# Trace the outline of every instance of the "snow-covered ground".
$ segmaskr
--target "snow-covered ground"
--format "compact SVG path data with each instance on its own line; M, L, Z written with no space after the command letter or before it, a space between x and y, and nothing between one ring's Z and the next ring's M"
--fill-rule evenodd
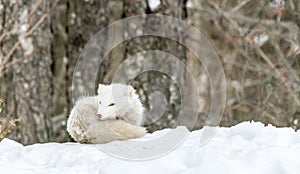
M211 174L215 173L246 174L300 174L300 133L290 128L276 128L272 126L265 126L260 123L253 123L245 122L229 128L219 128L213 138L204 146L199 146L199 138L203 130L193 131L185 141L178 148L164 156L155 159L142 161L131 161L119 159L102 152L96 145L91 145L72 143L49 143L24 146L12 140L5 139L0 142L0 173L38 173L87 173L92 174L113 173L128 173L132 174L139 173L164 173L203 174L207 173ZM149 138L154 138L169 131L169 129L159 131L137 140L138 141Z

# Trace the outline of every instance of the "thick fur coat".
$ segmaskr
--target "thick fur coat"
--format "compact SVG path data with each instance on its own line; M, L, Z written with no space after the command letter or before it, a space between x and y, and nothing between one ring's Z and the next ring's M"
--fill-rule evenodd
M140 125L144 109L135 91L131 86L119 84L113 84L109 85L99 85L97 96L85 97L78 100L70 113L67 124L67 130L73 139L81 143L92 143L96 144L103 143L107 143L116 140L124 140L141 137L146 134L146 129Z

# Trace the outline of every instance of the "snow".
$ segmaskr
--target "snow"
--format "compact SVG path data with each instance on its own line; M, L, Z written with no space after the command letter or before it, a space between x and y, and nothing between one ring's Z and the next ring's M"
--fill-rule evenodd
M21 46L24 51L24 55L26 56L27 55L33 54L32 53L34 50L33 42L32 38L28 37L23 36L25 35L20 35L18 38L20 42Z
M194 5L192 1L188 1L186 5L189 9L190 8L194 7Z
M150 160L136 161L119 159L105 153L99 149L98 145L71 143L53 143L37 144L25 146L9 139L3 139L0 143L0 167L1 173L81 173L93 173L97 174L116 173L168 173L185 174L204 173L215 174L213 173L248 174L298 174L300 170L300 163L298 159L300 155L300 133L290 128L277 128L270 125L266 126L258 122L244 122L229 128L218 128L216 133L208 143L199 147L199 140L203 129L191 132L183 143L173 151L163 156ZM134 140L128 140L134 142L141 142L144 140L154 139L170 132L170 128L165 130L157 131L142 138ZM109 146L114 143L105 144ZM166 145L162 143L162 148ZM178 130L185 131L182 128Z
M265 34L261 34L259 35L254 37L254 43L260 46L264 45L269 39L269 35Z
M155 10L160 4L161 3L160 0L148 0L149 6L151 9L151 10Z

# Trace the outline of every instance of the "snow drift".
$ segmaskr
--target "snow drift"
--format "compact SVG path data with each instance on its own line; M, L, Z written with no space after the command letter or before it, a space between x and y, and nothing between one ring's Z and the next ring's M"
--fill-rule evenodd
M164 156L155 159L142 161L131 161L119 159L102 152L96 145L92 145L73 143L54 143L36 144L28 146L24 146L12 140L4 139L0 142L0 173L7 173L90 173L100 174L107 173L128 173L132 174L139 173L174 173L178 174L197 173L211 173L250 174L298 174L300 171L300 164L299 160L300 152L300 133L290 128L276 128L270 125L265 127L262 123L256 123L245 122L229 128L219 128L213 138L204 146L199 146L199 137L202 131L201 129L190 133L188 138L177 148ZM148 134L144 137L133 141L140 141L144 139L154 138L171 130L165 129L152 134Z

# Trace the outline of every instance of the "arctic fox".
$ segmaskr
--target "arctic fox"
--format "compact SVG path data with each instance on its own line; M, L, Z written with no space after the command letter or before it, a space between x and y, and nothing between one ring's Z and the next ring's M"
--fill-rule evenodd
M78 100L70 113L67 124L67 130L73 139L81 143L107 143L116 140L123 140L142 137L146 133L146 129L144 127L140 126L143 116L144 109L137 94L132 86L121 84L115 84L105 85L99 84L97 96L85 97Z

